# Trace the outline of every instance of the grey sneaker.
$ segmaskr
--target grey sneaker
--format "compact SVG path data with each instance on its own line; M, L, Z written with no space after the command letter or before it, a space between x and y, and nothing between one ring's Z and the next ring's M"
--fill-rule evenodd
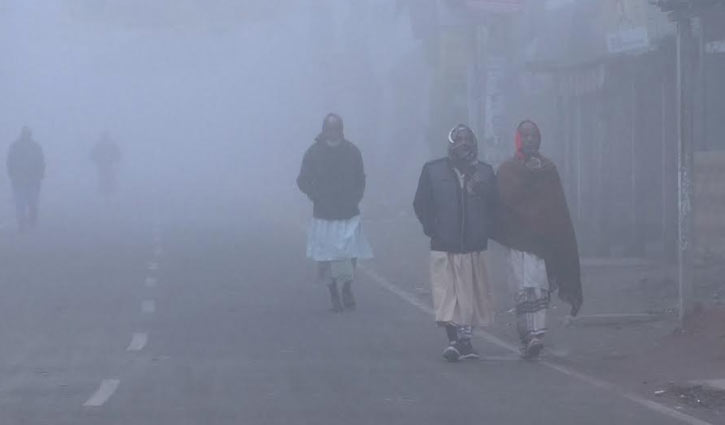
M535 337L530 339L528 343L522 348L522 357L527 360L533 360L539 357L544 347L542 341L538 338Z
M458 362L461 358L461 354L457 346L460 344L456 343L453 343L446 348L443 353L443 356L448 362L453 363Z
M460 360L476 360L480 358L479 354L474 348L470 340L466 341L462 341L457 343L457 348L460 354Z

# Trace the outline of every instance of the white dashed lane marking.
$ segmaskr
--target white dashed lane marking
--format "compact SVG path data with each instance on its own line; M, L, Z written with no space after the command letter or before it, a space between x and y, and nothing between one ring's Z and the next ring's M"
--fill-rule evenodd
M121 381L118 379L105 379L100 384L96 391L82 406L89 408L104 406L117 390ZM126 350L132 352L142 351L148 343L149 339L148 333L143 332L133 333L130 343ZM157 260L162 255L160 229L156 225L153 231L154 247L154 259ZM142 313L147 314L152 314L156 312L156 302L153 300L143 300L141 307ZM154 277L147 277L145 281L145 285L150 288L155 287L158 280ZM150 261L147 266L148 270L154 272L159 269L159 265L157 261Z
M84 403L83 407L99 407L104 405L111 397L115 393L118 388L120 384L120 380L116 379L107 379L102 381L99 387L95 393Z
M148 343L148 333L134 333L131 341L126 351L142 351Z
M153 300L144 300L142 303L142 312L145 314L152 314L156 312L156 302Z
M150 288L156 287L158 283L157 279L153 277L147 277L145 281L145 285Z

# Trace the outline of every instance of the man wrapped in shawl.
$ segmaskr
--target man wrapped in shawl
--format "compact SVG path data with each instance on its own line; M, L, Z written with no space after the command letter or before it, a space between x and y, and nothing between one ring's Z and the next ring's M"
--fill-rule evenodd
M448 156L428 163L423 167L414 201L414 209L426 235L431 238L431 255L430 272L434 305L437 323L445 328L449 343L443 354L445 359L451 362L480 357L471 344L472 328L490 325L493 315L492 292L489 285L484 254L487 249L489 236L493 229L495 206L497 200L495 174L491 166L478 160L478 144L473 131L465 125L458 125L450 131L448 142Z
M362 157L358 148L344 137L343 122L340 116L331 113L324 119L322 132L318 136L315 142L306 152L297 181L299 189L313 202L313 218L308 231L307 256L318 263L319 278L329 289L333 312L341 312L345 309L353 310L356 304L352 289L356 263L358 259L367 259L372 257L372 251L362 231L359 206L365 190L366 182ZM340 286L342 290L342 298L340 294Z
M546 315L550 300L550 294L557 291L560 298L571 305L571 315L576 317L583 302L577 242L559 175L555 164L540 153L541 134L537 125L530 121L524 121L517 127L515 156L502 164L497 173L498 188L500 199L497 231L495 237L501 244L509 248L510 281L515 291L517 325L522 344L522 354L524 358L532 359L537 357L543 348L543 338L547 330Z

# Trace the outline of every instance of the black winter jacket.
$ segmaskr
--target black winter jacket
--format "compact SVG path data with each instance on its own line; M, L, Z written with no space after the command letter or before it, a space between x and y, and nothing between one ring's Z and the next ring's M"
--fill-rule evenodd
M42 148L37 142L30 140L20 140L13 143L10 148L7 156L6 163L8 174L13 184L22 186L31 185L38 185L44 179L45 173L45 161Z
M359 206L364 194L366 182L362 157L358 148L349 141L344 141L338 146L329 146L325 141L318 141L308 149L304 157L297 183L300 190L307 195L314 205L313 214L315 218L330 220L347 220L360 214Z
M423 226L424 233L431 238L431 250L452 253L467 253L485 251L488 246L488 240L493 229L497 200L496 179L493 167L480 161L473 165L475 172L466 173L475 177L465 177L466 189L462 188L461 181L448 157L427 163L423 168L414 202L415 213Z

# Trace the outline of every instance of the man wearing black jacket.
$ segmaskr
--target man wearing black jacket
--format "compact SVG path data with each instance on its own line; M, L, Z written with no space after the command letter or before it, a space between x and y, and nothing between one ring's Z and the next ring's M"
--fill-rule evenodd
M345 309L353 310L356 305L352 289L355 268L357 260L371 258L372 254L370 247L362 231L359 206L364 194L366 182L362 157L358 147L344 138L343 123L341 117L335 114L328 114L323 123L322 131L313 144L306 152L297 181L298 187L313 203L313 217L308 234L307 256L318 263L320 278L329 288L333 312L341 312ZM342 286L342 298L339 290Z
M15 201L19 230L23 232L36 226L38 217L38 207L41 185L45 175L45 161L42 147L33 139L32 132L28 127L24 127L18 140L11 145L7 155L6 164L12 187Z
M484 255L493 227L497 200L495 172L491 166L478 160L478 143L472 129L462 124L453 128L449 134L447 157L430 162L423 167L414 203L415 212L423 227L423 231L431 240L431 262L430 266L433 297L437 323L446 329L449 345L444 352L444 357L451 362L479 357L471 342L473 328L490 325L494 314L492 296L488 280Z

